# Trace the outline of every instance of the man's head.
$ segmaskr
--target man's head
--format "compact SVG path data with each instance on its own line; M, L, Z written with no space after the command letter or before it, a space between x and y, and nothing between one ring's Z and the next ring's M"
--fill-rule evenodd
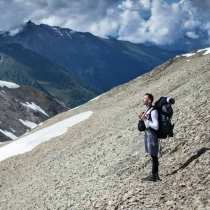
M147 106L148 107L150 107L152 105L154 98L152 94L148 93L147 92L144 96L143 100L143 104Z

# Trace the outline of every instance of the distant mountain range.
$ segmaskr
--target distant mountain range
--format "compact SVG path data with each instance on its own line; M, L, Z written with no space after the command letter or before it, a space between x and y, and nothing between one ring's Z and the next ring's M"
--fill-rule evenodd
M148 46L154 45L161 48L162 49L173 51L179 50L188 51L188 52L191 51L200 49L208 47L210 45L207 45L206 40L208 40L210 36L203 31L202 33L198 31L197 34L201 35L200 36L199 38L191 38L186 35L182 37L170 44L164 45L157 45L153 43L144 43Z
M78 79L70 73L63 69L58 65L38 54L18 44L10 44L0 47L0 79L3 80L16 82L23 85L31 86L47 94L51 97L53 97L63 102L70 107L74 107L86 102L101 93L101 91L97 90L84 82Z
M89 33L84 33L76 32L70 29L57 27L52 27L44 24L36 25L29 20L24 26L20 32L13 36L9 36L9 32L5 33L0 33L0 45L3 46L13 43L18 43L24 47L33 51L45 57L63 68L67 72L71 73L78 78L84 81L95 88L104 92L116 86L127 82L137 77L159 65L178 54L184 53L181 51L171 51L165 50L152 46L149 47L141 44L134 44L129 42L110 39L104 39L93 35ZM46 73L45 76L51 77L50 73ZM45 84L45 89L50 92ZM39 80L43 77L40 75ZM37 59L36 65L39 63ZM31 67L36 64L34 62ZM95 89L93 92L97 92Z

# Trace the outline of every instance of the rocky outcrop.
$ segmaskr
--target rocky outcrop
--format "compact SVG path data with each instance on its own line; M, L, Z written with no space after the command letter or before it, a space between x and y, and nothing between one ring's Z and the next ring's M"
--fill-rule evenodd
M33 132L39 129L50 125L61 120L89 110L94 112L90 118L70 128L67 133L42 144L30 152L10 158L0 162L0 176L1 209L75 209L79 210L88 209L198 209L209 209L210 203L210 196L209 192L210 184L210 164L209 160L210 150L210 131L209 127L210 115L209 105L210 97L210 55L203 55L204 50L190 57L181 56L174 58L150 72L124 85L115 88L98 98L68 112L59 114L47 121L42 126L34 128ZM149 174L151 169L150 158L144 154L143 135L137 129L137 114L146 108L142 105L142 97L147 92L151 92L157 100L160 96L167 95L175 98L173 122L175 123L175 137L161 141L162 155L160 159L160 177L163 181L152 183L141 183L141 178Z
M60 113L68 110L64 103L62 103L33 88L31 87L20 85L22 86L16 85L18 84L8 82L0 81L0 138L0 142L8 141L12 139L15 139L28 131L32 128L44 121Z

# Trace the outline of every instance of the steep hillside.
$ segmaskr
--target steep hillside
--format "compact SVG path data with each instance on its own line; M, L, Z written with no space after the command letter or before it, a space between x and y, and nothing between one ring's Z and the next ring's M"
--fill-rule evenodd
M205 50L172 59L148 73L124 85L119 86L91 101L77 108L59 115L45 122L42 126L35 128L34 132L74 115L88 111L93 111L91 117L72 127L64 134L40 145L30 152L10 158L0 162L0 178L1 209L75 209L79 210L90 209L209 209L210 203L210 164L209 160L210 150L210 111L209 107L210 95L210 56ZM137 129L137 114L146 108L142 105L142 98L146 92L151 92L157 100L161 95L168 95L174 97L176 101L174 107L175 137L161 141L162 153L160 160L160 172L161 182L149 183L141 183L141 178L150 173L151 167L150 158L144 154L143 135Z
M19 33L14 36L9 36L9 33L0 33L0 46L10 43L18 43L27 48L47 58L61 66L64 69L81 79L85 81L92 86L104 92L118 85L129 81L161 64L179 53L171 51L163 50L157 47L149 47L139 44L133 44L129 42L104 39L95 36L89 33L84 33L76 32L70 29L57 27L53 27L43 24L37 25L29 21L28 21Z
M86 102L94 97L102 91L100 91L88 85L84 82L78 79L71 74L62 69L62 68L48 59L45 58L32 51L25 48L18 44L11 44L0 47L0 79L2 80L13 81L25 85L34 87L49 95L50 96L62 101L70 107L74 107L82 104Z
M17 138L36 126L46 120L60 113L68 110L65 104L58 101L41 92L34 88L9 82L0 81L0 143L6 141L12 140Z

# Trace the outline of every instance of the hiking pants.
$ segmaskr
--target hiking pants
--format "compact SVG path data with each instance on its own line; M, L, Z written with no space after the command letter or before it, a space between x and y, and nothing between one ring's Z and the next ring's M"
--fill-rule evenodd
M145 152L147 153L151 156L156 156L158 155L159 147L158 142L158 138L156 134L157 133L151 133L145 132L144 140L145 146Z
M145 146L145 152L149 154L151 156L152 160L152 174L154 174L158 173L158 167L159 163L158 160L158 156L157 158L158 154L159 148L157 135L155 133L151 133L145 132L144 140Z

